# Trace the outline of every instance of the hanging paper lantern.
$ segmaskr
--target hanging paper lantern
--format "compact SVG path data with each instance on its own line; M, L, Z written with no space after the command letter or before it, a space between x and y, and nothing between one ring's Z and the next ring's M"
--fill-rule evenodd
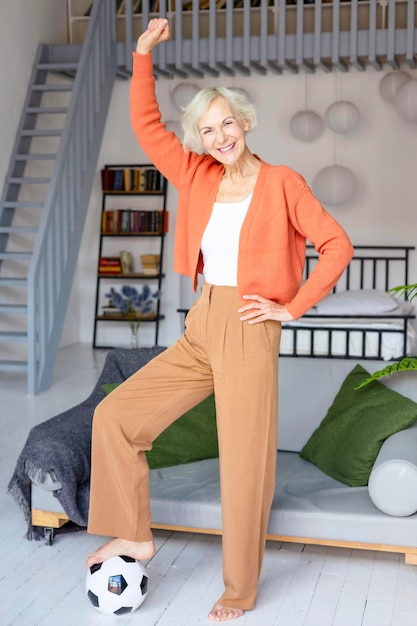
M328 127L336 133L347 133L353 130L357 125L359 118L359 110L354 103L347 101L338 101L329 106L325 113L325 120Z
M293 136L300 141L309 142L315 140L323 132L323 122L319 115L312 111L307 110L305 111L300 111L293 116L290 122L290 129Z
M394 99L394 105L395 109L400 116L407 121L417 123L417 79L410 79L399 88Z
M182 113L184 108L189 104L194 97L199 91L199 89L196 85L192 84L184 83L179 83L173 90L171 94L171 101L173 105L178 111Z
M347 202L353 197L356 187L356 180L354 175L348 168L338 165L334 165L321 169L314 179L312 187L315 194L320 201L324 204L335 206L343 204Z
M383 99L388 102L393 103L396 94L398 90L402 85L410 80L410 76L406 72L402 71L393 71L386 74L381 80L379 84L379 92Z

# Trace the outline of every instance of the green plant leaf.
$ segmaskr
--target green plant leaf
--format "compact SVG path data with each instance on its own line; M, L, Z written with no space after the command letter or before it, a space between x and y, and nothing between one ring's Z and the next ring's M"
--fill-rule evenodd
M392 363L381 369L373 373L371 376L355 387L355 389L359 389L366 386L372 382L381 378L403 371L413 371L417 370L417 356L411 357L406 357L396 362Z
M410 301L415 297L417 296L417 284L410 284L412 285L407 285L397 286L390 289L388 291L400 296L406 294L407 294L408 300Z

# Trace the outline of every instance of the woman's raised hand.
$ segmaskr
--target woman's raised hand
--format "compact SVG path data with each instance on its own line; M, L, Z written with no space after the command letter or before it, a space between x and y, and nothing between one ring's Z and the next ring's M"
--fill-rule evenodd
M170 39L170 29L168 20L164 18L152 18L149 22L147 30L140 36L137 43L136 52L140 54L150 54L155 46Z

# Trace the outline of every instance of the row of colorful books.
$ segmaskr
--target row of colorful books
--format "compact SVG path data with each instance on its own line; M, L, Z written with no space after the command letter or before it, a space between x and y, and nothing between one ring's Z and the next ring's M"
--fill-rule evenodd
M163 193L165 180L161 173L155 168L150 168L140 167L138 168L120 168L114 169L106 168L101 171L102 185L103 192L156 192Z
M168 212L160 210L121 209L120 209L109 209L102 212L102 233L114 234L125 233L159 233L168 231Z

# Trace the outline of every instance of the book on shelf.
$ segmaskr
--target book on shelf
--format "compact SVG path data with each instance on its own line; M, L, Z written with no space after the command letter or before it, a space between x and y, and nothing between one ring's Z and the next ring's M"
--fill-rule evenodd
M102 315L106 316L121 317L121 313L119 309L115 306L110 305L108 306L103 306L102 309Z
M120 191L124 190L124 171L119 169L115 171L114 183L113 188L114 191Z
M102 214L102 233L106 234L133 233L161 233L164 225L164 233L168 231L169 220L167 211L145 209L147 210L135 209L129 209L106 209Z
M113 190L114 186L115 178L115 171L116 170L107 168L101 170L101 176L102 190L104 191L108 191Z
M143 275L154 276L158 276L159 274L159 268L151 268L143 267L142 272Z
M108 167L103 169L101 172L102 190L105 192L117 191L116 192L162 192L164 187L165 180L162 174L156 168L150 167L139 167L133 168L129 167L123 168L112 168Z
M102 274L110 274L108 275L121 274L122 272L122 268L120 258L120 256L104 257L103 255L99 260L99 273Z
M100 259L100 264L109 266L120 265L120 257L118 256L101 256Z
M160 262L160 258L161 258L159 254L142 254L141 257L141 261L142 263L159 264Z
M141 254L142 273L146 275L153 276L159 275L160 271L160 255L156 254Z

